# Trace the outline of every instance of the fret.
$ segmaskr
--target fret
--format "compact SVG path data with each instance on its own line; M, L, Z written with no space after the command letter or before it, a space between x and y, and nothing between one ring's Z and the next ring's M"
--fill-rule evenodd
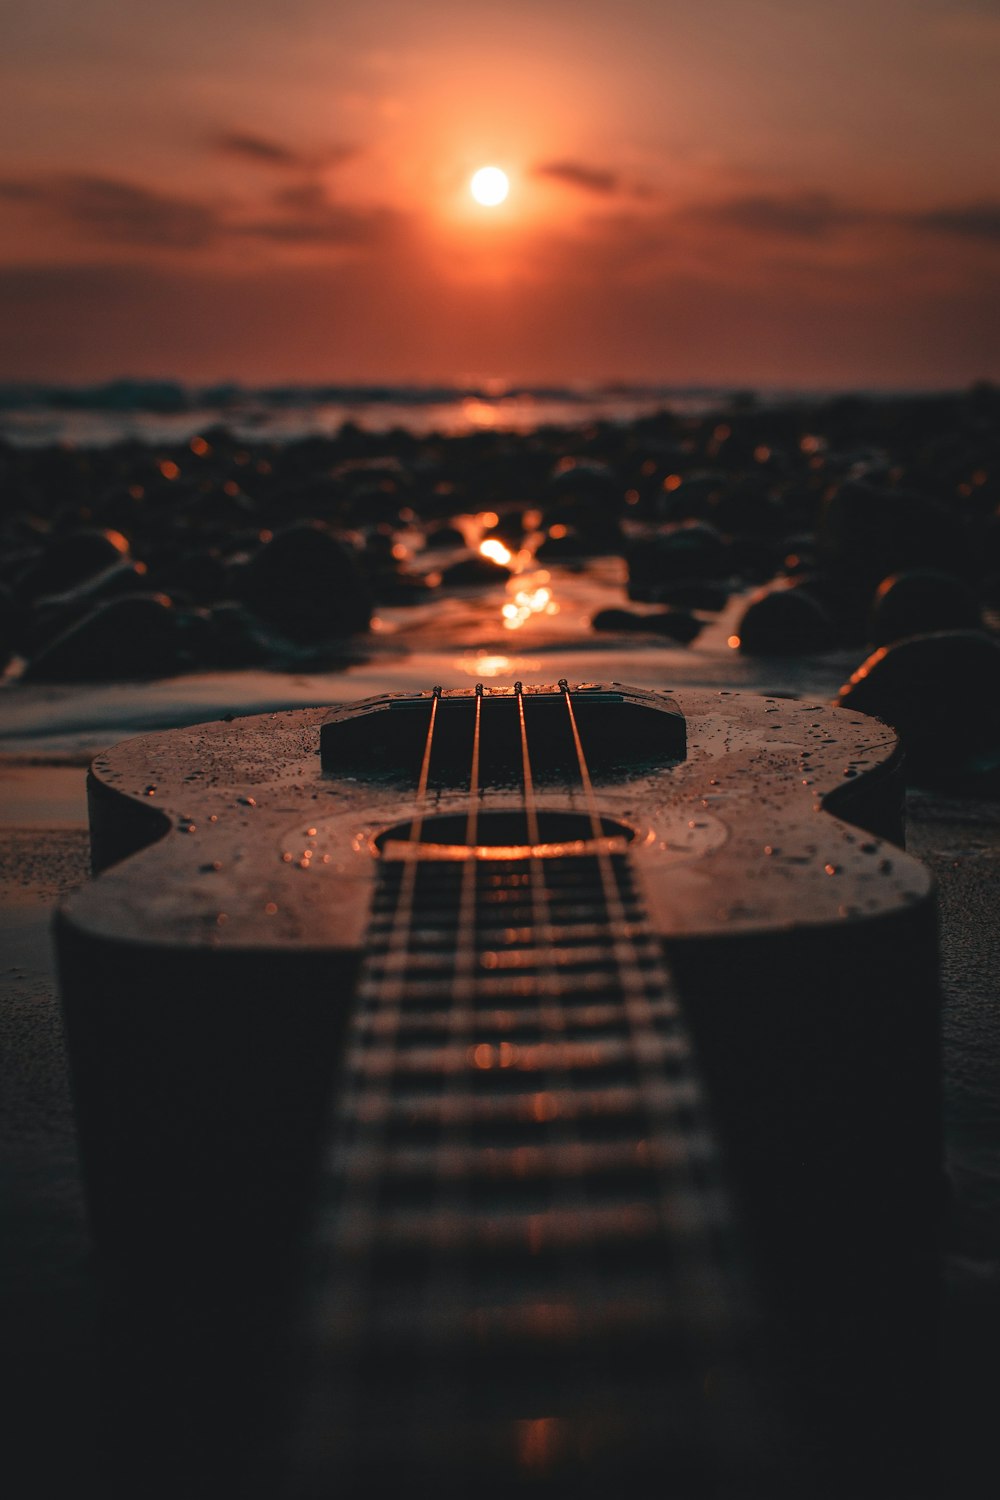
M686 1033L657 941L647 926L628 858L620 852L503 862L478 857L459 863L383 860L324 1173L309 1331L313 1380L299 1450L301 1494L313 1495L310 1476L335 1471L346 1495L419 1465L425 1481L448 1494L482 1481L480 1404L490 1408L491 1487L545 1480L529 1453L531 1424L554 1422L563 1455L551 1474L585 1480L584 1452L600 1471L601 1421L629 1439L623 1473L656 1448L707 1473L726 1458L713 1455L701 1386L708 1368L737 1369L746 1320L720 1172ZM512 896L536 921L491 921L500 897ZM462 903L463 959L456 962L454 917ZM399 911L405 900L412 927L400 942Z

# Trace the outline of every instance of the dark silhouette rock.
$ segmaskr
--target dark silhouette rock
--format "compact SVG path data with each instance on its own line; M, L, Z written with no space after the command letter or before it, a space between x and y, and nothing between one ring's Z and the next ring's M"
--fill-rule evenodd
M667 610L644 614L617 608L610 608L596 612L591 622L594 629L600 631L619 631L651 633L686 644L695 639L703 627L702 622L686 612L675 610Z
M26 681L106 681L136 679L167 675L179 670L182 661L177 613L170 598L161 594L135 594L103 602L55 638L28 662L23 676Z
M12 591L4 585L0 584L0 670L6 667L15 651L19 615Z
M564 560L580 559L588 554L588 546L574 526L563 523L556 523L536 549L535 556L539 562L558 562Z
M368 630L371 612L371 593L355 558L348 548L320 522L299 522L274 533L247 565L242 587L244 600L255 614L294 641L306 643Z
M886 645L909 636L954 629L977 629L981 624L981 611L974 591L964 580L954 575L931 569L916 569L891 575L880 583L872 608L870 639L876 645Z
M966 554L965 536L946 508L922 493L852 481L842 484L826 498L818 531L818 554L824 568L873 591L880 581L893 573L916 567L945 567L961 570Z
M45 643L66 630L75 621L82 618L100 604L112 598L149 591L146 565L122 556L118 561L64 593L37 598L26 626L25 649L28 655L34 655Z
M821 603L803 589L778 586L761 590L752 596L737 627L741 652L748 655L800 655L817 653L830 649L835 643L835 631L829 616Z
M697 521L688 521L635 537L628 544L625 555L628 568L630 596L644 597L633 590L656 587L681 580L711 580L726 577L729 570L728 550L723 537L712 525Z
M621 483L607 464L581 459L563 459L549 482L543 517L544 527L573 528L577 541L576 555L598 555L619 550L621 545L621 528L618 514L622 495Z
M262 665L270 659L274 645L273 638L259 620L239 602L228 600L214 605L209 612L210 636L207 647L211 664L223 668L240 668Z
M64 593L91 577L102 572L128 555L129 543L121 533L111 529L77 528L53 537L39 558L29 566L19 580L19 590L24 598L32 600L45 596Z
M836 701L842 706L871 714L893 726L901 735L911 771L919 778L974 774L995 770L1000 764L1000 644L984 632L963 630L918 635L877 650L865 660L841 691Z
M510 569L477 554L470 554L466 557L459 559L441 571L441 583L447 586L488 585L503 583L510 577Z
M434 550L444 550L465 547L465 539L463 533L453 526L446 524L428 530L425 540L425 549Z
M630 582L629 597L642 602L657 603L684 609L694 609L714 613L721 611L729 599L729 589L720 583L697 579L681 580L654 585L639 586L639 592L634 592Z

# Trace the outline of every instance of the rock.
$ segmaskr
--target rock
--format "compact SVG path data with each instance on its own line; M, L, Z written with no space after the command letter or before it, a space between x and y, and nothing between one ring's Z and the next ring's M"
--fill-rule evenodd
M563 523L556 523L536 549L535 556L538 562L555 562L584 558L588 553L588 546L574 526Z
M464 534L453 526L446 524L428 530L425 539L425 550L442 550L464 548L466 544Z
M510 569L477 554L471 554L456 561L441 571L441 583L447 586L488 585L503 583L511 576Z
M621 529L618 513L622 496L622 485L606 464L580 459L563 459L548 484L548 493L543 512L543 527L557 528L572 528L577 538L576 555L598 555L621 550Z
M711 512L713 522L723 532L739 536L776 537L781 534L785 523L784 511L763 480L755 479L727 485L714 503ZM683 493L683 485L678 493Z
M14 652L19 620L19 613L11 590L0 583L0 671L6 667Z
M825 570L843 578L846 588L853 581L871 594L882 579L896 572L917 567L961 569L967 555L964 534L947 509L924 494L853 481L847 482L828 495L821 515L817 538L818 555Z
M684 580L712 580L726 577L730 569L727 546L721 534L710 524L689 520L635 537L629 543L625 553L628 570L630 596L642 598L632 590Z
M64 593L127 557L129 550L128 540L119 532L108 528L77 528L53 537L37 561L30 565L17 583L22 597L32 600L44 596Z
M29 661L22 678L27 681L114 681L170 675L181 666L180 637L177 615L170 597L160 594L134 594L104 602L60 634Z
M591 623L594 629L600 631L622 631L652 633L687 644L694 640L703 627L701 622L685 611L667 610L642 614L622 609L611 608L599 611L593 617Z
M971 586L957 576L931 569L916 569L888 576L880 585L872 605L870 639L875 645L886 645L909 636L954 629L978 629L982 623L979 603Z
M629 597L638 601L661 604L687 609L693 609L714 613L721 611L729 600L729 589L723 584L698 579L682 580L655 585L639 586L638 591L633 592L633 584L629 585Z
M368 630L371 613L371 593L352 552L321 523L307 520L276 531L248 563L242 583L243 598L255 614L294 641L308 643Z
M41 597L36 600L26 627L25 650L29 656L36 654L43 645L68 629L70 625L92 611L99 604L112 598L149 591L146 565L122 556L118 561L64 593Z
M372 582L377 602L382 605L397 606L409 606L427 602L433 595L439 585L440 575L432 573L428 575L417 574L404 569L384 571L373 575Z
M239 602L228 600L215 605L208 611L211 631L208 648L211 664L223 668L239 668L263 665L270 659L274 642L261 622Z
M962 630L923 634L874 651L839 692L839 705L877 716L896 729L902 738L910 771L918 778L979 774L1000 768L1000 644L983 631Z
M805 655L829 650L835 643L835 631L830 618L822 604L803 589L774 586L757 591L750 599L736 630L739 637L741 653L749 655Z
M673 523L688 521L707 521L724 493L728 480L724 473L711 471L695 471L682 476L676 474L668 479L670 487L662 488L657 498L656 512L661 519Z

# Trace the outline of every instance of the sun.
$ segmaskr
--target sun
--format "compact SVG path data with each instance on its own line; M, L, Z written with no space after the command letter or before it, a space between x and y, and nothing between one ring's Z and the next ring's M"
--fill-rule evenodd
M481 205L489 207L497 206L507 198L509 191L509 181L507 176L500 168L493 166L484 166L476 171L472 177L469 186L472 197Z

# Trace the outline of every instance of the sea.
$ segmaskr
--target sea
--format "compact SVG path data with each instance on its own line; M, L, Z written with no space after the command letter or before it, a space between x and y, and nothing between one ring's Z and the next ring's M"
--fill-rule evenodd
M431 433L452 436L487 430L527 433L542 427L584 426L599 422L626 423L668 408L675 413L697 415L735 405L806 402L835 393L817 390L630 383L543 385L515 385L492 379L449 384L323 385L294 384L252 387L230 382L198 387L171 380L118 379L85 387L38 383L0 384L0 439L19 445L71 444L79 447L105 446L118 442L181 443L211 427L221 425L243 440L285 442L311 436L333 436L348 422L375 434L400 429L422 436Z

